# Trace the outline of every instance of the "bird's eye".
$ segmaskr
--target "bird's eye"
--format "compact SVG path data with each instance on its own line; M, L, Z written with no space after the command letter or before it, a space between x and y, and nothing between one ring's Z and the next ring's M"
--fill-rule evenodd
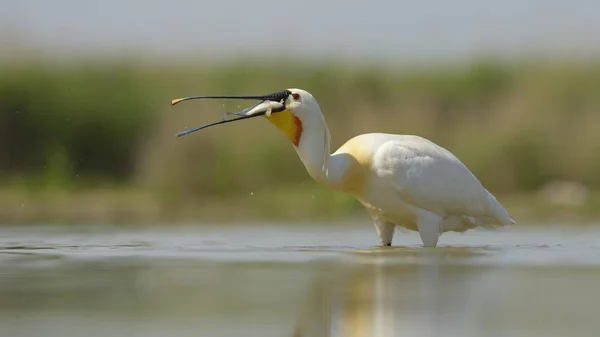
M300 99L300 95L297 93L293 93L292 96L294 100L298 101Z

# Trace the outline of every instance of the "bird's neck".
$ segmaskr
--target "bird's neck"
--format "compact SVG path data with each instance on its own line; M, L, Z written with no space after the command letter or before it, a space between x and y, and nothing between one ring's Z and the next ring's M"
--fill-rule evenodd
M314 121L311 123L303 123L303 130L298 144L295 148L309 175L317 182L332 188L337 189L340 183L343 163L338 163L338 160L330 154L330 134L327 126L324 120L322 121Z

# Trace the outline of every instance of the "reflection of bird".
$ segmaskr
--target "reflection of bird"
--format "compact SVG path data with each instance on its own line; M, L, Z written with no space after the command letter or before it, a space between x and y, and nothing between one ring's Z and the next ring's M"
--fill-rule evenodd
M290 140L311 177L316 181L326 186L355 196L367 209L373 219L382 245L390 246L393 238L395 225L419 232L424 246L436 247L440 233L451 231L461 232L477 227L495 228L515 223L494 196L488 192L466 166L450 152L428 140L418 136L375 133L359 135L349 140L334 153L330 155L330 134L317 100L309 92L299 89L290 89L262 96L197 96L173 100L172 105L188 99L210 98L255 99L264 101L237 114L241 117L209 124L178 134L183 135L214 125L263 116L282 131Z

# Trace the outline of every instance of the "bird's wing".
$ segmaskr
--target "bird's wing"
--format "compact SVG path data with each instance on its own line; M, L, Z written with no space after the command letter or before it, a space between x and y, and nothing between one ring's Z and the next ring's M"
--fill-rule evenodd
M395 190L396 194L404 201L421 208L441 214L454 215L494 220L503 225L514 223L504 208L500 205L492 194L488 192L464 164L451 153L445 149L423 138L414 136L385 142L379 148L374 155L374 166L379 176L387 178Z

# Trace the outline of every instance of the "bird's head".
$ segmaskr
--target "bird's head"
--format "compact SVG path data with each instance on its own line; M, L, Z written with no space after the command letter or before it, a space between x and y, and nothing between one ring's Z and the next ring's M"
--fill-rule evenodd
M229 119L225 119L221 121L208 124L195 128L180 132L177 136L182 136L211 126L262 116L282 131L296 147L298 146L305 126L309 125L315 121L321 121L323 117L319 106L315 98L307 91L301 89L291 88L265 95L247 96L196 96L176 99L172 100L172 106L183 101L195 99L251 99L260 100L261 102L235 113L226 113L229 115L236 115L240 117Z

